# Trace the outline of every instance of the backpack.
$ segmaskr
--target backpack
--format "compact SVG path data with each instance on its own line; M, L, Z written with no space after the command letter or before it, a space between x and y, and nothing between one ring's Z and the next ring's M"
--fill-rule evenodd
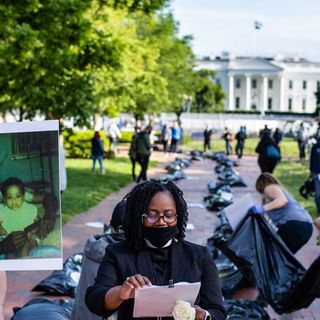
M267 157L279 160L281 159L281 156L279 151L275 146L271 145L270 144L267 148Z

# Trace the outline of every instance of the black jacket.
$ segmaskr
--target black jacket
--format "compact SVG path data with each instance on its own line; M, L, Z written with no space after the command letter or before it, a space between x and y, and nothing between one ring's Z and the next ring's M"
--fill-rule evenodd
M310 161L310 170L313 174L317 174L320 173L320 137L315 145L314 144L311 150Z
M181 241L177 242L173 241L172 244L170 260L170 277L175 283L183 281L192 283L197 282L201 282L200 292L196 300L195 304L207 310L215 320L221 320L225 319L225 312L222 303L222 297L218 275L216 267L208 251L205 247L185 241ZM108 246L103 261L100 266L96 280L94 285L88 288L86 295L86 301L87 305L91 311L106 318L117 310L109 312L103 309L104 297L107 291L113 287L121 284L125 281L127 277L138 273L147 277L151 280L152 284L158 285L153 274L152 263L149 250L147 247L137 252L131 250L124 242ZM130 299L123 302L118 309L118 320L128 320L132 319L134 300Z

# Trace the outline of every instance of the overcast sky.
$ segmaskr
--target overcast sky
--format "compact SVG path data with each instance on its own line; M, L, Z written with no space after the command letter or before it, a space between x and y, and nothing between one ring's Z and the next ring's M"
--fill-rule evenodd
M252 55L273 56L278 53L301 57L320 62L320 0L172 0L171 6L176 20L180 23L180 35L193 35L193 49L198 56L211 55L216 55L224 51L230 51L240 55ZM262 29L254 30L254 21L262 22Z

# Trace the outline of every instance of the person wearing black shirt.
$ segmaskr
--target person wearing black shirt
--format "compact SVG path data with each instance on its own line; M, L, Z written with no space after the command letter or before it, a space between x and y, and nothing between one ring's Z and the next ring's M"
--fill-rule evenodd
M201 288L195 302L196 320L222 320L226 318L225 312L222 302L222 297L217 269L207 248L184 240L184 235L188 217L187 206L181 190L171 181L149 180L139 184L125 197L127 201L125 227L125 242L109 245L99 269L94 285L87 289L86 298L86 303L90 311L106 318L118 310L118 320L133 320L134 290L147 285L168 285L171 280L175 283L180 282L201 282ZM163 320L174 319L171 317L162 317ZM157 319L152 317L143 319Z
M204 151L211 150L211 139L212 129L207 126L206 127L203 134L204 136Z
M317 208L317 213L320 218L320 137L318 137L317 143L313 145L313 146L311 150L310 161L310 172L312 176L315 187L315 200Z

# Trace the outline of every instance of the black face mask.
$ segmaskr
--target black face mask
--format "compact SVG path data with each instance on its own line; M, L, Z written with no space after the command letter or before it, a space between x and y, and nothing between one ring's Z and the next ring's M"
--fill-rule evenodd
M176 234L177 236L178 230L177 226L169 227L154 228L148 227L143 226L143 234L144 238L150 241L152 245L159 248L164 246L169 240L173 239Z

